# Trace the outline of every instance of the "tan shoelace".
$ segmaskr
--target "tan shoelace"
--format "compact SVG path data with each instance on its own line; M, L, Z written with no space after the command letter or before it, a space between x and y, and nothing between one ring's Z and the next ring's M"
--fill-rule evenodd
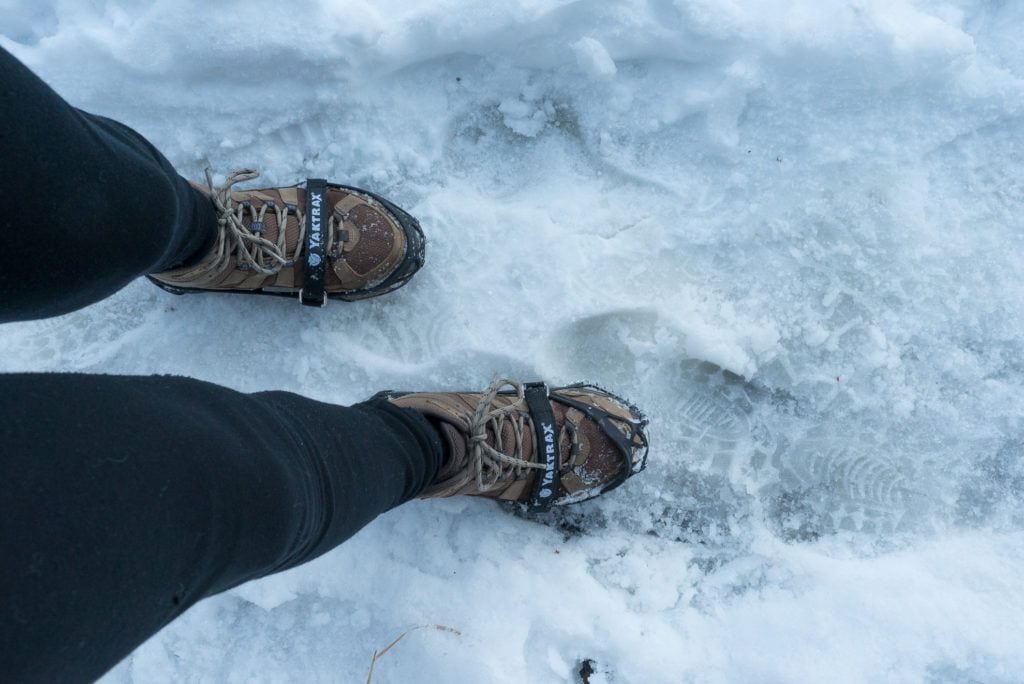
M217 273L227 269L234 254L240 270L252 271L269 276L276 275L284 268L294 265L304 249L306 225L305 214L295 205L263 202L258 209L248 203L235 203L231 196L232 187L237 184L257 178L261 173L252 169L242 169L232 172L221 187L214 186L211 169L206 169L205 174L211 198L215 206L219 230L217 240L211 256L205 265L204 271ZM343 220L342 216L332 213L327 223L326 243L329 255L336 256L335 235L340 234L343 241L345 232L337 229ZM299 232L294 251L289 256L286 243L286 226L290 214L294 214L298 219ZM278 233L276 242L268 241L261 233L268 210L273 210L277 219ZM244 220L247 216L250 220L249 228L245 226Z
M206 178L217 213L219 229L211 270L220 271L227 267L233 252L236 256L240 269L255 271L264 275L275 275L287 266L291 266L299 258L304 244L305 216L297 207L282 206L278 203L273 204L278 226L277 242L272 242L261 236L261 229L253 230L243 224L247 208L250 212L251 226L262 226L269 207L265 202L258 210L233 201L231 197L231 189L235 184L254 179L260 175L258 171L250 169L236 170L228 176L223 186L214 187L211 171L206 169ZM297 216L300 231L294 254L288 256L286 246L286 228L288 215L292 210Z
M522 383L507 379L495 379L483 394L475 410L468 418L469 448L469 464L478 486L483 491L493 488L507 474L513 472L518 477L524 469L544 469L545 465L523 459L524 442L523 437L529 413L525 408L525 389ZM512 387L517 392L517 400L505 406L494 404L499 391L506 386ZM511 456L503 452L503 427L506 420L511 421L514 443ZM494 437L494 445L489 444L488 427Z

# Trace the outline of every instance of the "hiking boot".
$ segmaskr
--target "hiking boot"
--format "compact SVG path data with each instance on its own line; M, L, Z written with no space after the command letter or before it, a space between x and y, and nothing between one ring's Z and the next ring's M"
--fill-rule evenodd
M505 379L493 383L484 393L410 393L380 392L376 397L420 412L437 427L446 446L446 460L436 480L419 496L429 498L469 495L523 503L538 509L584 501L614 488L645 467L648 447L645 429L647 422L631 404L595 386L580 384L550 390L544 383L521 383Z
M415 218L380 196L357 188L309 178L304 186L232 191L232 185L259 177L255 170L242 170L232 173L222 187L215 187L207 169L207 187L192 184L211 198L218 218L218 233L212 250L200 263L149 276L156 285L175 294L209 291L297 296L303 304L322 306L327 299L357 300L384 294L404 285L423 264L425 239Z

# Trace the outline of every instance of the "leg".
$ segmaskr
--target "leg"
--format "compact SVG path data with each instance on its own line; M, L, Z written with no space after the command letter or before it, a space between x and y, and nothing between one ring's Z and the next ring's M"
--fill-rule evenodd
M215 237L216 223L212 203L178 175L168 161L140 135L113 120L84 113L70 106L15 58L0 47L0 188L5 194L0 215L0 233L3 237L3 266L0 270L0 323L62 314L103 299L140 275L173 268L200 253Z
M0 221L3 248L0 252L0 323L62 314L103 299L142 274L153 274L172 291L266 291L294 293L306 304L322 305L326 297L351 300L383 295L404 285L423 264L425 240L417 220L383 197L351 186L315 182L315 211L306 211L308 188L269 188L231 192L231 182L211 196L192 187L150 143L126 126L73 108L8 53L0 48L0 187L4 192ZM230 177L252 179L252 172ZM302 228L309 213L309 230Z
M196 380L168 377L27 374L0 376L0 566L0 681L60 681L95 679L195 602L248 580L303 563L338 545L378 515L417 495L437 475L443 453L438 434L420 414L380 399L346 408L321 403L284 392L240 393Z

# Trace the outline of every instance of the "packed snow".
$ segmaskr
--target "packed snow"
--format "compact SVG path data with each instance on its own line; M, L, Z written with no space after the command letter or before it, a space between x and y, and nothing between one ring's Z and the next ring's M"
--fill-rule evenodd
M649 413L653 446L648 470L607 497L557 514L527 517L479 500L413 502L380 518L349 542L313 563L204 601L135 651L105 681L366 681L373 655L404 634L374 665L373 682L1008 682L1024 680L1024 56L1024 4L994 0L509 0L230 2L187 0L2 0L0 41L76 106L123 120L147 136L189 177L254 165L275 185L319 175L375 189L419 216L428 237L427 266L406 288L379 300L313 309L275 298L174 297L141 280L103 303L61 318L0 327L0 370L186 374L246 391L282 388L337 403L354 403L380 389L481 389L496 374L561 382L589 379L629 397Z

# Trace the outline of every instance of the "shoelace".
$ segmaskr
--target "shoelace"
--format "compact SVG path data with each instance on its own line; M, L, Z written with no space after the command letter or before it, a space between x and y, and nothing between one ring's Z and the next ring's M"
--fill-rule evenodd
M252 169L240 169L229 174L222 186L214 186L211 170L206 168L205 174L217 215L219 229L217 241L208 265L210 271L219 272L228 267L232 254L236 255L239 269L258 272L263 275L276 275L284 268L292 266L300 257L304 246L306 225L304 212L300 211L297 205L263 201L258 210L248 202L236 203L231 196L232 187L237 184L257 178L261 173ZM294 252L288 255L285 230L290 213L297 217L299 232ZM331 256L335 256L335 235L343 217L332 213L327 223L327 243ZM262 236L267 210L274 210L278 228L277 242L273 242ZM248 214L250 223L248 227L243 223Z
M494 487L505 474L512 472L517 476L525 469L544 469L545 465L523 459L523 436L529 416L528 411L521 410L525 405L525 389L523 384L509 379L495 379L483 394L475 410L468 418L469 446L468 454L471 470L481 491ZM511 421L514 443L512 456L503 452L503 428L506 420ZM506 385L512 387L517 392L517 400L505 406L496 405L495 401L499 393ZM488 427L494 437L494 445L488 444Z
M227 177L225 184L217 188L213 183L211 171L206 169L206 178L218 216L219 233L211 268L218 271L227 267L233 252L236 256L241 270L252 270L264 275L275 275L299 258L304 244L305 218L295 205L264 204L257 210L242 203L236 204L231 197L231 189L235 184L254 179L260 175L258 171L251 169L236 170ZM295 250L291 256L287 256L285 228L289 212L297 216L300 231ZM275 212L279 229L276 244L261 235L266 213L271 207ZM243 222L247 208L250 212L250 228L246 227Z

